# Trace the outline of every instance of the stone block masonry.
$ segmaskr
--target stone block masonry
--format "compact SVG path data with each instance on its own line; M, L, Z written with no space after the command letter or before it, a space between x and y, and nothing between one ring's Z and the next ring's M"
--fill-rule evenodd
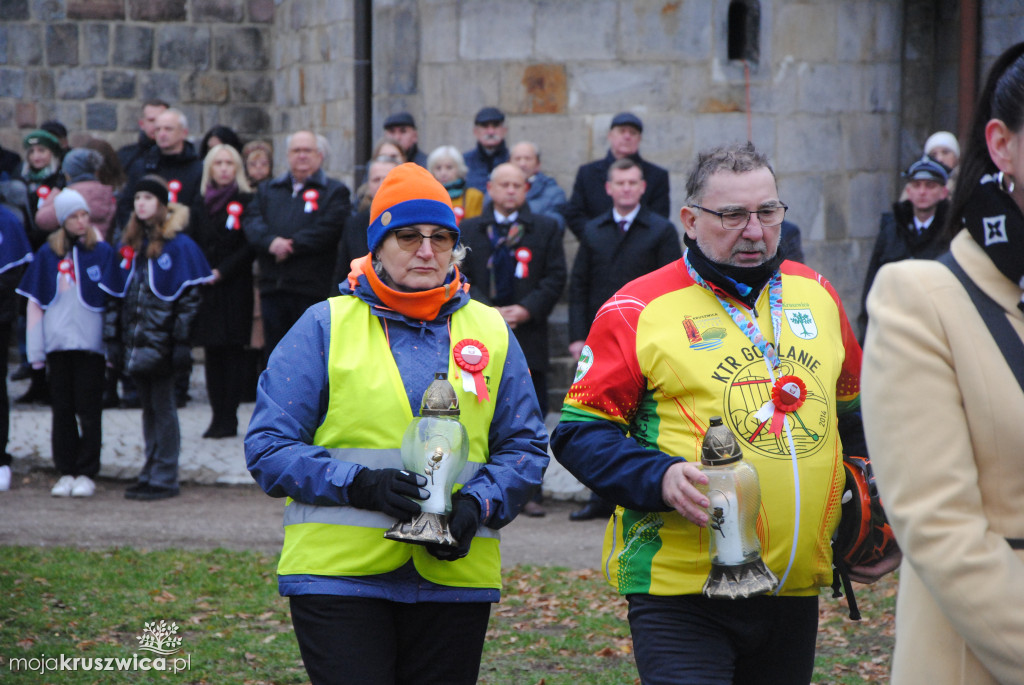
M266 108L273 100L274 83L271 75L275 0L65 0L59 1L0 0L0 145L17 150L24 132L54 117L69 127L72 145L90 135L105 139L116 147L134 141L142 100L159 97L182 109L189 118L190 134L196 141L214 124L234 126L245 139L271 136L272 115Z

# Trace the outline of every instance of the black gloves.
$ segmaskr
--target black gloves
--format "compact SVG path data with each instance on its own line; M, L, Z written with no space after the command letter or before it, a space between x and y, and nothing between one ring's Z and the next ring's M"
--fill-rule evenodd
M453 498L453 508L449 518L449 530L458 543L457 547L427 544L426 549L430 554L440 560L451 561L463 558L468 554L472 540L480 525L481 512L479 504L476 499L468 495L456 494Z
M179 343L175 343L172 352L172 367L175 371L187 369L191 361L191 346Z
M364 468L357 473L348 489L348 497L351 505L359 508L380 511L403 522L408 522L421 511L420 504L408 498L427 499L430 494L421 487L427 484L426 476L392 468L376 469Z

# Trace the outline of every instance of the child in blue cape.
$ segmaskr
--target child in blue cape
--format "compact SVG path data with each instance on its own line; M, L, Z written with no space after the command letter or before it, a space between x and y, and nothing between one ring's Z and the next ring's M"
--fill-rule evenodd
M123 234L117 256L104 275L102 287L116 298L109 303L105 320L104 334L109 362L116 368L130 375L137 385L142 410L145 462L136 483L125 491L125 498L147 501L169 498L179 494L178 471L180 436L174 387L175 371L190 362L190 330L200 305L200 294L196 286L212 279L211 269L199 248L184 232L189 220L189 209L177 203L168 203L168 186L162 177L148 174L134 186L134 210Z
M0 349L7 350L13 325L17 317L18 299L15 289L33 255L21 215L0 203ZM5 382L0 378L0 492L9 490L11 482L11 467L12 457L6 450L9 434L9 399Z
M59 497L90 497L95 491L94 477L99 473L102 436L102 400L105 365L102 332L106 295L99 287L102 276L114 256L112 248L102 240L99 232L91 223L88 204L80 193L69 188L59 195L54 204L60 228L51 234L24 275L18 292L28 298L26 338L28 360L34 369L47 368L52 410L51 446L53 458L60 476L50 493Z

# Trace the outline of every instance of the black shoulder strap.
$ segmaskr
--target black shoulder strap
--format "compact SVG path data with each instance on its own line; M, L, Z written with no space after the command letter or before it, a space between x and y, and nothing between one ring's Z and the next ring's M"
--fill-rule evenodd
M950 269L966 290L987 326L1020 386L1024 391L1024 344L1006 317L1004 309L978 287L963 270L950 252L946 252L938 260Z

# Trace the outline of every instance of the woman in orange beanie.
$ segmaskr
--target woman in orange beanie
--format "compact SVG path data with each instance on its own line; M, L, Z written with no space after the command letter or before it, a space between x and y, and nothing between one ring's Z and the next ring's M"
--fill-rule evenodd
M368 683L476 683L491 603L500 600L501 575L498 530L514 518L539 482L547 462L547 436L522 351L497 311L470 299L458 265L464 253L448 193L425 169L408 162L390 171L373 200L367 237L370 253L356 262L339 296L309 308L273 352L259 385L257 401L245 442L247 465L254 478L270 496L291 498L285 506L285 540L278 569L280 593L289 597L295 632L309 677L314 684L339 682ZM428 478L403 469L401 450L405 428L419 413L424 392L438 374L446 374L457 394L461 421L469 436L469 460L453 488L449 544L418 545L383 538L385 531L398 521L407 522L420 513ZM429 639L444 634L443 645Z

